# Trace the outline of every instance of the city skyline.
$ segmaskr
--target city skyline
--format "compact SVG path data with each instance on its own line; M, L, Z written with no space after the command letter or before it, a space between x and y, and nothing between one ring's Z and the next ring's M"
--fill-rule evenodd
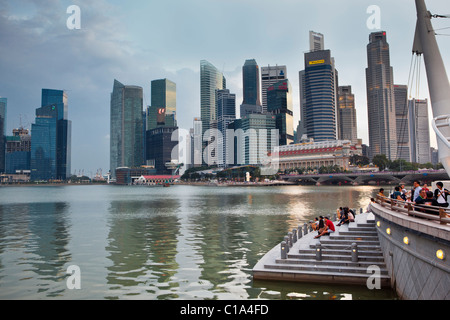
M299 122L298 72L302 69L304 52L308 51L310 29L323 34L326 39L325 48L332 51L340 77L340 84L352 86L355 97L358 121L358 136L368 145L366 88L364 71L367 66L366 48L370 33L383 30L387 32L395 84L407 84L416 19L414 1L409 5L384 1L339 2L321 1L296 3L281 1L271 9L265 9L262 1L229 2L225 4L212 4L206 1L176 2L174 11L169 4L137 1L128 6L110 1L87 2L77 1L81 9L81 30L66 29L66 9L72 1L40 1L37 8L31 0L19 5L12 1L0 3L0 32L8 52L2 52L0 64L5 76L0 80L0 96L8 99L7 134L21 124L29 128L34 119L33 111L38 107L41 88L53 88L67 91L73 124L72 157L72 171L83 169L87 175L102 167L104 174L109 168L109 103L112 80L116 78L127 84L142 86L144 90L144 106L150 105L150 84L152 80L168 78L177 84L178 123L180 127L189 130L195 117L200 117L200 78L199 61L205 59L217 67L227 79L227 88L236 95L236 101L242 101L242 66L247 59L255 59L260 67L286 65L293 90L294 126ZM373 4L381 8L381 29L369 30L365 24L370 15L365 10ZM450 8L448 1L434 1L427 4L433 13L447 14ZM216 20L215 11L228 18L230 22L218 27L218 36L205 27ZM275 13L283 16L288 31L282 36L277 22L269 19ZM159 25L166 20L173 24L152 34L141 31ZM437 37L442 53L449 52L450 44L447 37ZM425 72L423 76L419 99L429 98ZM245 11L255 8L258 19L249 19ZM435 29L449 26L444 21L434 20ZM189 23L198 16L206 16L205 22ZM345 24L336 12L345 12ZM450 59L444 55L444 62L449 69ZM150 14L155 19L143 19ZM432 132L432 147L436 141ZM181 14L186 14L190 19L182 18ZM93 155L87 160L85 154ZM257 36L248 38L250 33Z

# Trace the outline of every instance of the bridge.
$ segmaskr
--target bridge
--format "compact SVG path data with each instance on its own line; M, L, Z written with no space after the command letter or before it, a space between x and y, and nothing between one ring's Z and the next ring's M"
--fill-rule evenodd
M280 178L288 182L302 184L309 184L313 183L317 185L331 184L352 185L381 184L411 184L416 180L430 185L433 182L443 180L450 180L448 173L444 169L442 170L403 171L397 172L382 171L380 172L337 173L325 174L313 174L291 175L282 175Z

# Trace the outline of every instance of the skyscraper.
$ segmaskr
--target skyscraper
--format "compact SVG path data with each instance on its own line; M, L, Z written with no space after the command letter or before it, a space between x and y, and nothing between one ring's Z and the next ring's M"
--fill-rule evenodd
M318 51L312 51L305 54L305 70L300 72L300 103L301 123L300 130L304 134L318 142L337 139L337 118L336 114L337 100L338 74L330 50L322 50Z
M369 43L367 47L368 61L368 67L366 71L367 95L368 106L369 132L370 149L373 156L383 154L390 160L396 160L397 156L397 138L394 91L393 70L390 64L390 60L389 45L387 41L386 32L383 31L370 34Z
M151 81L151 106L148 107L147 114L147 130L153 129L159 126L176 126L176 84L168 79L162 79L158 80Z
M410 138L409 118L408 106L408 87L405 85L394 85L395 108L396 120L397 142L397 159L402 159L406 161L411 162Z
M261 113L262 111L260 96L260 70L257 62L253 59L250 60L246 60L243 69L243 100L240 113L241 117L247 114L256 113Z
M6 124L7 102L7 98L0 98L0 173L4 173L6 168L5 165L5 144L6 128Z
M228 125L232 122L236 120L236 95L231 93L228 89L222 90L217 90L217 103L218 125L218 130L222 133L219 136L218 146L219 150L219 166L227 166L227 154L230 152L227 148L228 141L227 140L227 133Z
M416 162L422 164L426 163L431 162L430 143L429 117L428 112L428 103L427 99L423 100L411 99L413 100L409 100L409 110L410 126L411 148L411 158L412 162Z
M288 145L294 142L293 116L292 93L292 88L288 79L286 79L278 82L271 86L267 90L267 99L268 101L267 112L275 116L276 128L279 134L279 146Z
M36 109L36 119L35 124L32 124L31 157L31 181L44 180L51 180L56 179L61 180L65 180L70 177L71 167L71 128L72 124L68 118L68 100L67 95L63 90L42 89L42 93L41 108Z
M355 99L351 86L340 86L338 89L338 140L348 140L352 142L352 144L358 144L357 129L357 120L355 104Z
M323 34L312 31L311 30L309 34L310 42L310 51L320 51L325 50L324 41L324 36Z
M200 65L200 96L202 128L202 135L211 128L212 123L217 123L216 96L216 90L226 89L226 80L222 73L213 65L209 62L205 60L201 60Z
M269 66L261 68L261 76L262 108L262 113L267 112L267 89L278 81L287 79L287 70L286 66Z
M6 136L6 168L5 172L8 174L14 174L18 171L30 171L31 167L31 136L28 130L23 128L13 129L13 136Z
M143 145L144 145L143 124L143 91L142 87L134 86L128 86L124 85L115 79L114 84L113 91L111 95L111 103L110 150L110 168L112 177L115 178L115 170L120 167L138 167L144 164Z

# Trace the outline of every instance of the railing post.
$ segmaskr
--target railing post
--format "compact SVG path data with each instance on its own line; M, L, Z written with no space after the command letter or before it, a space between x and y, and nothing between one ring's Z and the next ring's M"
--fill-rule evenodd
M289 242L289 247L292 247L293 245L293 236L292 232L288 232Z
M322 259L322 250L321 245L322 244L318 243L316 245L315 251L316 249L316 259L317 261L321 261Z
M298 239L302 238L302 227L299 225L297 229L298 229Z
M292 231L293 237L293 243L296 243L297 241L297 230L295 227Z
M356 243L352 243L351 250L351 252L352 262L358 262L358 248Z
M289 237L287 236L284 237L284 241L286 244L286 249L288 253L290 251L289 247L290 249L289 241Z
M447 223L442 221L442 219L447 217L446 213L444 208L440 207L442 208L439 208L440 224L442 225L446 225Z
M288 247L285 241L282 241L281 244L281 259L285 260L286 258L287 260Z
M303 227L303 231L304 235L308 234L308 228L306 222Z

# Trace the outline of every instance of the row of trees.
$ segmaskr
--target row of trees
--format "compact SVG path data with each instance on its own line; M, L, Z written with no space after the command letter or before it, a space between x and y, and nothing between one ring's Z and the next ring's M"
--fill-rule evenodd
M408 162L402 159L392 161L387 158L384 154L381 155L376 155L371 162L381 170L398 171L416 171L420 169L434 169L436 170L444 168L441 163L434 165L431 163L421 164L412 162Z

